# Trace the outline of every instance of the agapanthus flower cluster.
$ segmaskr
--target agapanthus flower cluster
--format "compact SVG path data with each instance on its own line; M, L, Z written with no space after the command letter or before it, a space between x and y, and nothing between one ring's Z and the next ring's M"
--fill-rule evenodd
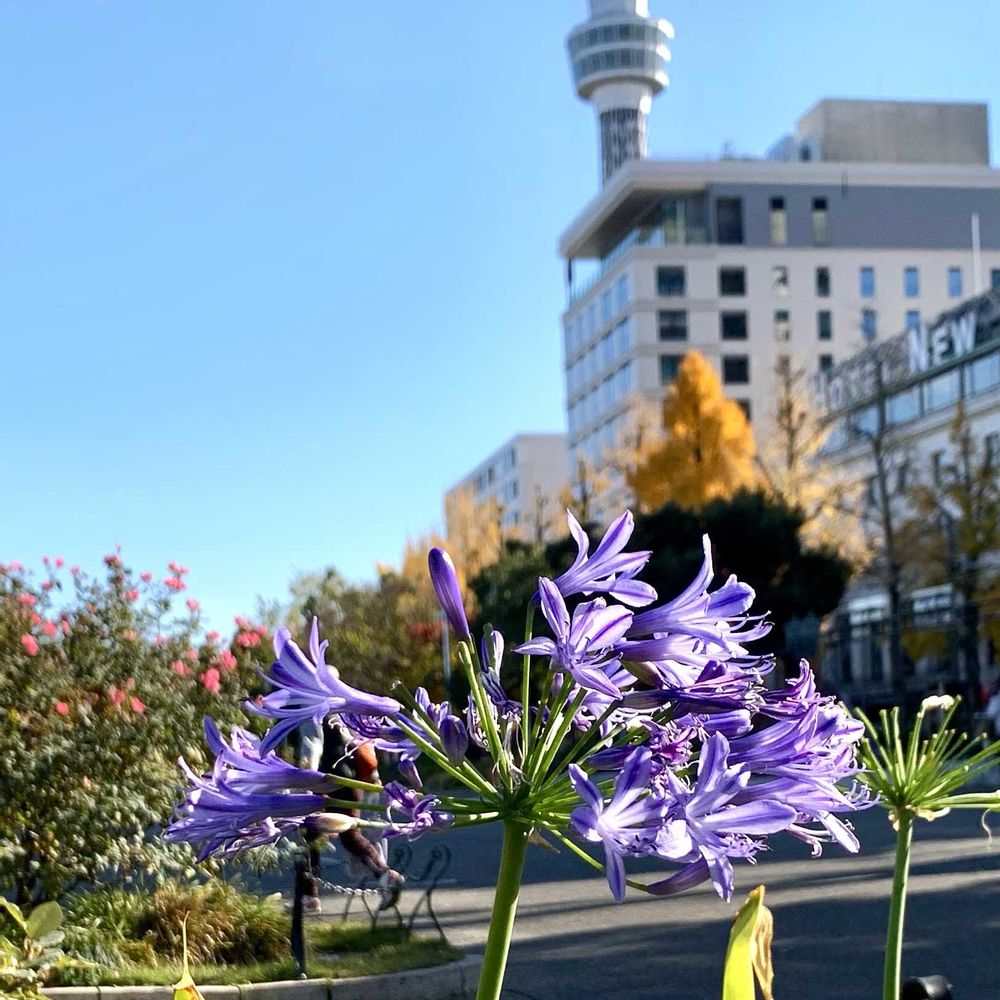
M809 664L786 686L770 690L764 682L773 662L749 649L771 629L763 616L751 612L755 591L732 576L715 588L711 546L706 536L701 570L681 595L660 604L655 590L637 578L652 553L624 551L634 528L629 512L613 522L594 552L581 525L568 515L579 553L569 570L553 579L541 578L530 601L526 636L505 660L505 638L488 626L478 644L472 635L453 563L440 548L430 551L429 566L434 591L457 638L458 657L472 690L466 705L433 701L424 689L386 697L361 691L343 682L326 660L315 622L306 654L283 628L275 636L276 659L266 679L274 690L246 708L274 723L260 742L241 730L227 742L209 725L215 768L203 778L188 771L191 787L169 835L201 844L202 854L239 851L309 824L309 817L329 807L325 796L340 779L288 765L275 752L284 738L305 721L322 723L334 715L359 745L367 743L395 759L401 778L380 788L384 811L357 822L409 840L430 831L500 820L554 839L606 874L613 896L621 901L629 883L654 895L670 895L707 881L728 901L733 892L735 860L751 861L767 847L767 837L786 832L818 852L826 841L856 852L858 843L843 816L868 805L864 788L853 781L862 727L834 699L819 694ZM424 793L419 770L426 759L466 789L458 795ZM661 860L663 872L643 883L627 879L626 864L636 856Z

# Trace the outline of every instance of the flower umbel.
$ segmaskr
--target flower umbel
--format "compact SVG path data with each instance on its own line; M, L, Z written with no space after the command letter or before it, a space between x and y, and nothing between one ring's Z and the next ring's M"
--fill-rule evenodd
M458 640L457 656L470 692L467 703L437 700L425 689L388 698L348 685L327 662L314 620L306 656L285 628L275 634L276 659L265 679L273 690L247 709L272 722L262 739L236 728L227 741L209 722L205 731L216 762L210 774L198 777L182 763L191 786L168 835L200 844L202 855L235 853L304 827L307 832L335 832L348 823L412 840L428 832L498 821L504 824L504 846L478 1000L498 1000L525 851L534 835L552 837L606 876L614 899L623 900L628 886L665 897L709 880L726 900L733 893L736 861L752 861L771 837L784 832L815 850L831 840L852 851L859 845L843 816L870 804L860 785L856 751L861 731L842 706L819 694L807 664L783 690L767 692L762 681L773 663L747 649L770 628L751 608L753 589L731 576L714 589L711 546L705 538L703 567L683 593L658 605L654 588L636 578L652 553L624 551L635 527L628 511L614 521L592 553L583 527L569 514L569 529L579 549L571 568L554 579L542 577L530 598L519 672L501 671L505 638L488 626L479 643L472 638L454 565L442 549L429 553L430 583ZM339 779L286 764L275 750L303 722L322 723L335 715L354 741L395 756L400 778L383 787L354 781L351 788L380 793L384 811L363 807L377 818L328 819L328 795ZM416 761L433 764L462 794L424 792ZM666 869L645 882L627 878L626 865L636 856L655 860ZM520 680L513 697L504 685L513 675ZM533 630L538 608L546 628Z

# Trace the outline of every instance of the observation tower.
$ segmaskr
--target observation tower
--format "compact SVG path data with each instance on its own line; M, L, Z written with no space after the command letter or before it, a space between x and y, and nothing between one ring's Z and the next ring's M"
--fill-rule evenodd
M589 0L590 18L569 32L567 45L575 87L580 98L594 103L599 122L603 184L625 161L645 158L647 154L647 119L653 96L669 83L665 67L670 58L669 42L675 34L669 21L649 17L648 0Z

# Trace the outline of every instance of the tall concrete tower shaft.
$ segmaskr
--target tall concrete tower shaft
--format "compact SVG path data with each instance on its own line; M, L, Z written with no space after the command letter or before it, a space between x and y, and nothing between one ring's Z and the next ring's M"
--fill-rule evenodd
M647 118L653 97L668 84L666 65L670 58L669 42L675 33L669 21L649 17L648 0L589 0L591 19L570 31L567 42L574 82L579 96L593 103L598 115L601 151L602 183L606 182L621 165L628 160L645 158L647 154Z

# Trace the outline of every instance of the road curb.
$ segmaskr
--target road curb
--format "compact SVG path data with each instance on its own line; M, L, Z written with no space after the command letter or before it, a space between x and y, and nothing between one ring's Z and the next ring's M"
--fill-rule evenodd
M364 977L298 980L230 986L211 986L199 987L206 1000L281 1000L287 996L296 1000L451 1000L471 996L475 991L482 963L482 954L470 954L457 961L435 966ZM44 989L42 995L53 1000L173 1000L173 989L166 986L105 986L101 987L69 987Z

